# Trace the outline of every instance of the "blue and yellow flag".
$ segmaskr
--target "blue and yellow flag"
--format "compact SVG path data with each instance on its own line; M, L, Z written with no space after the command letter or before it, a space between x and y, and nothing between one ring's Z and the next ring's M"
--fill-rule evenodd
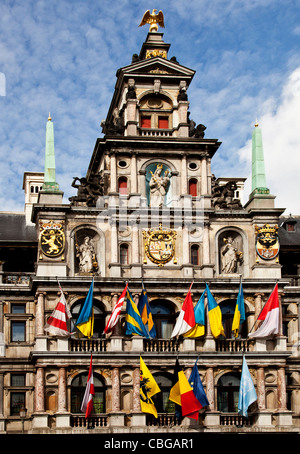
M155 326L153 320L152 315L148 301L147 294L145 289L143 286L143 289L139 299L138 308L140 314L145 327L148 333L150 338L154 338L156 337L156 333Z
M239 333L239 327L245 320L245 313L244 300L242 282L240 285L239 293L237 299L233 321L232 326L232 330L234 333L234 337L238 337Z
M220 307L219 307L211 293L207 284L206 285L207 296L208 308L208 314L212 335L216 338L217 338L222 335L225 337L225 335L222 323L222 315Z
M127 297L126 312L125 321L126 335L139 335L148 338L150 337L148 333L142 320L141 316L128 288L127 291Z
M206 290L205 289L198 301L194 309L195 321L195 326L188 331L188 332L183 335L183 337L196 338L204 335L205 333L205 313L204 302Z
M81 311L77 320L76 326L81 333L85 336L89 338L91 338L93 334L94 324L93 298L93 286L94 282L92 281L89 291Z

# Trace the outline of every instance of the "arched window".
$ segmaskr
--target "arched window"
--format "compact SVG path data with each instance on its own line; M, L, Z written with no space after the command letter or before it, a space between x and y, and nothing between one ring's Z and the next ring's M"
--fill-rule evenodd
M119 193L122 195L127 195L127 178L125 177L120 177L119 180Z
M98 338L103 337L103 331L105 327L105 313L103 309L102 304L98 301L94 299L93 298L94 320L94 329L93 338ZM71 330L73 330L82 308L85 301L85 298L81 298L83 299L78 300L76 304L71 308L73 327L72 325Z
M160 374L162 373L153 373L153 376L161 391L161 392L153 396L152 399L155 405L156 409L158 413L173 413L175 410L175 403L169 400L169 396L172 385L172 375L168 373Z
M129 263L128 256L128 245L126 244L121 244L120 247L120 263L123 265L127 265Z
M238 410L239 389L240 381L240 375L232 373L227 373L229 374L225 374L219 379L217 387L217 393L218 411L225 412L237 412Z
M192 245L191 248L191 264L194 265L199 265L199 246L197 245Z
M151 301L150 306L155 327L157 335L157 338L165 339L169 339L172 333L173 328L175 323L175 315L170 303L166 300L154 300L156 301Z
M88 372L85 372L76 376L73 380L71 386L71 413L80 413L82 414L80 409L84 395L86 387L88 375ZM106 412L105 398L106 392L106 387L104 381L100 375L94 373L93 376L95 393L93 401L93 414L99 414Z
M198 195L197 184L197 179L192 178L192 179L189 180L189 195L193 195L191 196L196 197Z

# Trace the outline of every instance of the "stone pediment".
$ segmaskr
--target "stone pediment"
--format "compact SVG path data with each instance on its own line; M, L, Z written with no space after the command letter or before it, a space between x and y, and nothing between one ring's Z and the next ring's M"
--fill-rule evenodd
M192 79L195 73L195 71L183 66L176 62L168 60L160 56L158 56L136 62L135 63L122 68L120 70L123 74L123 76L131 77L144 76L145 74L154 75L159 74L163 76L168 76L168 75Z

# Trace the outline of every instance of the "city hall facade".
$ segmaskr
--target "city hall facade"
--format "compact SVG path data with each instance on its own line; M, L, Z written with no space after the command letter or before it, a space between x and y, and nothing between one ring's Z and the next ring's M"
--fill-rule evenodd
M65 203L55 175L53 127L56 118L46 120L45 171L24 173L23 188L25 196L24 213L1 212L0 217L0 433L38 433L231 432L296 433L300 431L299 290L300 245L299 218L283 216L286 207L276 207L275 197L265 185L262 134L258 124L253 125L252 154L252 191L246 203L242 203L245 178L212 175L211 163L221 144L217 139L207 137L201 119L197 124L189 107L188 89L196 73L170 55L170 45L164 42L162 32L150 30L138 54L133 54L131 63L117 70L115 89L106 119L102 124L103 138L98 138L91 153L87 175L80 174L70 183L77 192ZM207 315L204 334L197 338L170 336L190 286L195 306L207 283L220 308L225 335L217 338L212 335ZM209 405L200 409L198 421L187 418L177 421L173 403L168 399L177 358L187 378L196 362ZM146 290L156 330L155 339L125 333L126 306L124 302L118 323L110 333L104 335L104 328L127 282L134 301L138 302L143 286ZM61 287L73 318L69 320L71 334L87 295L93 280L94 333L92 337L54 336L45 331L45 326L59 300ZM258 326L257 318L277 282L280 305L280 334L266 338L249 338L248 334ZM158 418L140 411L140 356L162 390L154 397ZM247 418L239 415L237 409L243 354L246 359L258 398L251 406ZM86 385L92 352L95 394L93 415L87 420L80 408ZM243 286L246 316L237 337L233 337L232 322L241 281Z

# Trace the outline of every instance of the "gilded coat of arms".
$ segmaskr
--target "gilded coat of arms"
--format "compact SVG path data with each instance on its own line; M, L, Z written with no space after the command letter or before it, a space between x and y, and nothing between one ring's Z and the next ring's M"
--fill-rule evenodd
M257 253L262 259L267 260L271 260L276 258L279 252L280 247L279 243L278 234L278 225L271 226L268 224L266 224L261 227L255 226L256 234L256 249Z
M163 266L167 263L174 257L174 264L178 263L175 257L175 244L176 232L172 230L168 229L163 229L161 223L158 229L151 229L147 231L143 231L143 235L145 242L144 250L146 255L151 261L159 266ZM146 263L146 257L143 262Z
M64 250L65 246L65 238L63 222L57 222L52 220L45 222L40 222L40 230L39 245L41 250L45 256L52 258L56 257L61 255Z

